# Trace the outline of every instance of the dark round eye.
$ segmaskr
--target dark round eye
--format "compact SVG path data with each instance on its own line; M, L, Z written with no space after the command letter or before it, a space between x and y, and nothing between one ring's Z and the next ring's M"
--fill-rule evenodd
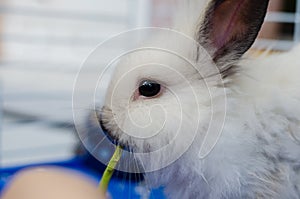
M149 80L146 80L142 81L139 85L139 94L145 97L153 97L160 93L161 87L162 86L158 83L154 81Z

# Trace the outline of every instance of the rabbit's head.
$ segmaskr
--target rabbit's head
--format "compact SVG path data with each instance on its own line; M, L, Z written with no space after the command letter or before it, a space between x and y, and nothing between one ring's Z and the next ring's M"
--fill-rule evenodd
M171 159L172 154L181 154L194 142L201 144L209 127L212 112L225 112L224 105L218 105L218 100L224 93L224 83L230 82L230 76L235 72L240 58L250 47L256 38L264 19L268 4L268 0L214 0L209 3L204 15L194 28L193 38L185 37L188 42L183 42L171 34L156 35L145 43L163 44L163 46L172 46L177 53L158 48L141 48L120 59L117 65L108 89L104 105L99 112L99 122L110 140L133 152L150 153L172 146L168 151L165 150L161 157ZM212 101L217 105L212 109Z

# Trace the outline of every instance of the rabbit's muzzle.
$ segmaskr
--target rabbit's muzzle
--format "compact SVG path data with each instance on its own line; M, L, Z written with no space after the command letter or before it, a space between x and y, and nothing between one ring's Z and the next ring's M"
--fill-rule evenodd
M102 110L98 116L98 120L104 134L114 145L118 145L122 147L122 149L129 151L130 151L130 147L128 143L124 143L120 141L120 139L119 135L116 135L112 134L111 129L106 126L108 126L106 122L104 122L103 117L103 113Z
M99 121L101 127L103 131L103 132L108 139L113 143L117 145L118 143L119 137L115 135L113 135L110 133L110 129L109 131L104 124L103 120L100 118Z

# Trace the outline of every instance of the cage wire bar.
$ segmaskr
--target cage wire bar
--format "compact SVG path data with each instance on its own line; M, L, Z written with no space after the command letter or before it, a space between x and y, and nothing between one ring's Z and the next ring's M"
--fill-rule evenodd
M3 100L2 91L3 93L2 82L0 78L0 169L2 165L2 143L3 145L2 141L3 143L2 137L2 133L3 117Z
M298 0L296 2L296 7L295 20L295 24L294 39L295 44L299 43L300 41L300 1Z

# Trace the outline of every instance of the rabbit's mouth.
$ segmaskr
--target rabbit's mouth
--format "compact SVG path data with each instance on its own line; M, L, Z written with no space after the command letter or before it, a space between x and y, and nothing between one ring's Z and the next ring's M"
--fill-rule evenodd
M100 113L99 122L99 123L101 127L104 134L110 141L111 142L115 145L121 146L121 147L123 150L132 151L132 146L131 148L129 143L125 143L120 141L120 137L117 135L113 135L110 130L106 127L102 119L101 115Z
M105 135L113 144L118 145L119 136L114 135L113 136L110 132L105 126L102 119L100 118L99 122L102 129Z
M115 145L119 145L123 149L129 152L138 153L140 153L151 152L151 148L149 144L145 143L143 139L138 139L125 134L121 129L120 129L115 126L119 126L113 123L113 122L111 109L108 107L104 106L100 111L96 112L97 118L98 123L99 123L103 133L108 139L109 141Z

